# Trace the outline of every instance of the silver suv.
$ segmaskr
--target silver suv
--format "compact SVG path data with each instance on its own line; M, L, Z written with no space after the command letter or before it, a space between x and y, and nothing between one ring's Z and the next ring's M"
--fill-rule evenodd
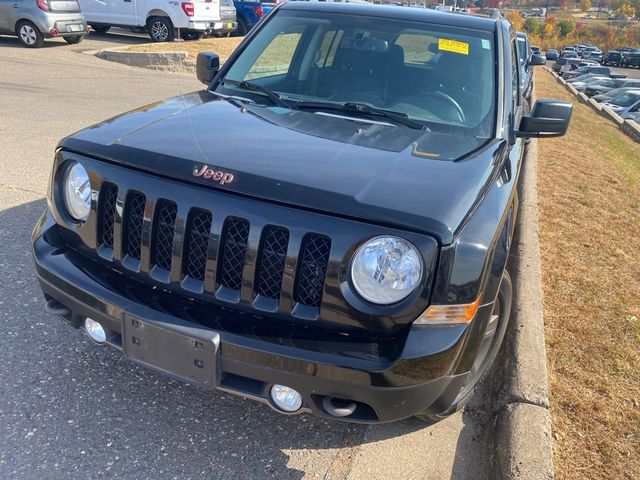
M88 30L86 21L81 11L77 0L0 0L0 34L17 35L19 39L25 46L33 48L42 47L45 38L63 37L68 44L76 44L80 42Z

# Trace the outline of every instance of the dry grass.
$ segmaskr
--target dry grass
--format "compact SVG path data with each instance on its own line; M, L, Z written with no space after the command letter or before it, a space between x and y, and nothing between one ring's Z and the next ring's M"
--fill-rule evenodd
M227 37L223 38L208 38L198 41L168 42L170 43L152 43L137 45L124 49L128 51L149 52L188 52L188 59L195 59L199 51L210 51L218 53L222 62L226 60L241 41L242 37Z
M536 73L536 91L538 98L552 97L572 100L575 105L571 127L565 138L539 141L539 175L538 179L545 324L554 437L555 474L561 479L639 479L640 473L640 146L621 133L615 126L572 98L546 71Z

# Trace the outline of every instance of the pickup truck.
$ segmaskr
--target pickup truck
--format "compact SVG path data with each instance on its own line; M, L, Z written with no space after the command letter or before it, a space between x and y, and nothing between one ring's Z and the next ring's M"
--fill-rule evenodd
M250 1L234 0L234 5L236 9L237 27L235 34L241 36L245 35L257 24L259 20L271 10L276 5L273 3L267 3L256 1Z
M311 413L329 419L366 423L387 422L414 416L433 423L464 407L491 369L509 324L513 290L507 263L514 240L519 201L518 184L527 153L523 140L564 135L573 107L565 101L538 99L527 114L521 87L516 30L504 19L451 14L431 10L353 3L291 2L277 5L222 66L216 53L199 53L195 73L207 88L114 117L61 140L55 150L47 207L31 235L36 271L48 312L85 331L93 342L118 348L129 360L198 386L256 400L283 414ZM527 66L544 65L545 58L532 53ZM89 345L71 346L78 337L68 336L70 354Z
M237 29L235 9L231 0L192 0L179 2L172 0L119 0L115 1L91 0L78 0L88 23L92 26L93 30L99 33L105 33L113 26L128 28L137 31L146 31L154 42L169 42L180 36L185 40L200 39L209 33L220 35L229 34Z

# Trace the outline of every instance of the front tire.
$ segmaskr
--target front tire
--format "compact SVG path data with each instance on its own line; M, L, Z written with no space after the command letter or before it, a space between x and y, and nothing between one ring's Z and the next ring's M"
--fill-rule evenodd
M172 42L175 38L175 31L171 20L167 17L152 17L148 19L147 28L151 40L155 42Z
M22 20L24 21L19 22L16 29L19 39L23 45L29 48L39 48L43 46L44 42L44 38L37 26L31 22L26 20Z
M510 317L513 289L509 273L505 269L498 294L494 304L494 309L486 328L467 382L463 387L449 407L444 412L437 414L420 413L414 416L430 424L438 422L450 416L465 406L470 400L491 371L491 367L500 349Z
M66 42L71 45L79 44L83 39L83 36L71 36L69 37L63 37Z

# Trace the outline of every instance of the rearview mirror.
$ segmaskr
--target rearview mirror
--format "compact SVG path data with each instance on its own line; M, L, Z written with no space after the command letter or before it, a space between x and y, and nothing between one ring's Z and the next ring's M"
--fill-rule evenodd
M573 105L568 102L552 99L544 99L536 101L530 114L522 117L519 128L516 132L516 137L537 138L544 138L561 136L565 134L568 127L572 112Z
M543 56L539 54L532 54L527 63L528 66L538 66L545 65L546 63L546 58Z
M200 52L197 57L196 66L196 76L198 80L208 86L220 69L220 62L219 57L216 53L210 52Z

